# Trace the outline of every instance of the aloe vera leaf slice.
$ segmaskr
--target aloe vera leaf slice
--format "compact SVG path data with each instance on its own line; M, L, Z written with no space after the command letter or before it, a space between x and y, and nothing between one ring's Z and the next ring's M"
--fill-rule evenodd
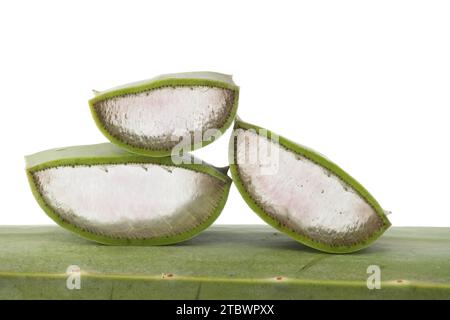
M235 123L234 131L230 141L230 170L235 184L248 205L265 221L274 227L286 233L298 241L313 248L330 253L346 253L356 251L368 246L382 234L391 224L380 205L364 187L337 165L318 153L258 126L247 123L238 119ZM272 166L274 172L264 173L261 168ZM273 156L267 156L266 150L271 150ZM257 160L251 162L252 157Z
M63 227L91 240L106 244L154 245L175 243L191 238L209 226L218 216L223 208L227 198L231 181L224 171L202 162L188 154L175 162L169 157L152 158L129 153L110 143L103 144L61 148L40 152L26 157L27 173L32 191L37 201L44 211L57 223Z
M135 153L156 157L170 155L175 146L181 146L188 151L200 148L209 144L219 137L233 122L238 107L239 87L234 84L231 76L212 72L189 72L182 73L162 75L149 80L132 83L97 93L95 97L89 101L92 115L99 129L111 142Z

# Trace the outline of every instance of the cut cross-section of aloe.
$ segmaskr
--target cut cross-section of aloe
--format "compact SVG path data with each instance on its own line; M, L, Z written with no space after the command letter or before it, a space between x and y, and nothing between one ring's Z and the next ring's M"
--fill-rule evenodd
M250 207L268 223L306 245L326 252L339 253L352 252L367 246L382 234L391 225L378 203L363 186L335 164L311 149L299 145L260 127L237 120L230 143L230 167L234 182Z
M110 143L72 147L45 151L26 157L28 175L32 190L38 202L48 215L60 225L86 238L107 244L129 244L138 245L167 244L182 241L192 237L210 225L220 213L227 199L231 180L223 171L187 155L175 162L169 157L150 158L126 152Z
M239 88L233 82L231 76L210 72L191 72L185 73L163 75L149 80L133 83L98 93L89 103L95 121L102 132L110 141L130 151L141 154L153 156L168 156L177 145L184 150L194 150L210 143L229 127L235 116L238 103Z

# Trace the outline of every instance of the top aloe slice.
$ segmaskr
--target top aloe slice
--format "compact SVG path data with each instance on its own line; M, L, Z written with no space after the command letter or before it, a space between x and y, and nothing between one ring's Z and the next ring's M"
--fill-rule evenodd
M384 211L370 193L359 183L341 168L323 156L314 151L275 134L266 129L241 121L237 119L230 143L230 170L235 184L243 197L252 209L266 222L302 243L319 250L332 253L344 253L356 251L367 246L380 236L391 225Z
M217 218L225 204L228 195L231 179L224 173L224 169L218 169L188 155L175 161L170 157L151 158L130 153L109 143L94 145L80 146L48 150L26 157L28 178L34 195L39 204L50 217L61 226L91 240L106 244L157 245L174 243L191 238L209 226Z
M112 142L134 153L158 157L170 155L174 147L182 145L181 151L188 151L200 148L212 142L230 126L235 116L238 104L239 87L234 84L231 76L212 72L190 72L162 75L149 80L128 84L99 93L89 101L92 114L97 125L104 135Z

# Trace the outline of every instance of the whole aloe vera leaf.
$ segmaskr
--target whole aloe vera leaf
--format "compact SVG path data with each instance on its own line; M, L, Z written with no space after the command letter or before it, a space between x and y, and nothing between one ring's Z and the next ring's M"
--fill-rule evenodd
M357 251L369 245L380 236L391 225L380 205L365 188L341 168L317 152L295 143L268 130L237 119L230 141L230 169L234 182L247 204L265 221L274 227L286 233L296 240L313 248L330 253L345 253ZM264 168L270 170L264 173Z
M111 142L134 153L157 157L170 155L174 147L189 151L203 147L211 143L221 135L233 122L238 107L239 87L234 84L231 76L213 72L188 72L162 75L149 80L132 83L101 92L96 92L96 96L89 101L92 115L99 129Z
M177 159L176 163L169 157L150 158L127 152L110 143L62 148L45 151L26 157L27 173L32 191L37 201L44 211L57 223L63 227L91 240L106 244L155 245L175 243L191 238L209 226L218 216L226 203L231 180L224 172L227 168L219 169L205 163L189 155Z
M450 299L450 228L390 228L381 239L370 247L353 255L330 255L299 245L283 234L266 226L225 225L215 225L194 238L179 245L168 246L134 247L104 246L93 243L72 235L61 228L28 226L16 227L0 226L0 299ZM68 279L66 271L70 265L77 265L81 271L80 290L70 290L65 286ZM367 280L373 274L366 272L371 264L380 267L381 288L369 290Z

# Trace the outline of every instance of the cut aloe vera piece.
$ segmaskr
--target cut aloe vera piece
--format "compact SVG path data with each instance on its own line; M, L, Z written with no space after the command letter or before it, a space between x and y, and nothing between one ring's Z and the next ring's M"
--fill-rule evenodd
M334 253L343 253L356 251L367 246L382 234L391 224L378 203L363 186L338 166L316 152L286 139L260 127L237 120L230 143L230 167L234 182L248 205L266 222L304 244L322 251Z
M218 169L187 155L174 162L170 157L150 158L129 153L109 143L94 145L70 147L45 151L26 157L27 173L33 193L41 207L58 224L86 238L107 244L155 245L175 243L192 237L210 225L220 213L227 199L231 180L222 169Z
M98 93L89 103L95 122L104 135L112 142L132 152L152 156L168 156L176 146L183 150L193 150L207 145L219 137L231 124L235 116L238 103L239 88L235 84L230 76L218 73L208 72L190 72L184 73L163 75L149 80L133 83Z

